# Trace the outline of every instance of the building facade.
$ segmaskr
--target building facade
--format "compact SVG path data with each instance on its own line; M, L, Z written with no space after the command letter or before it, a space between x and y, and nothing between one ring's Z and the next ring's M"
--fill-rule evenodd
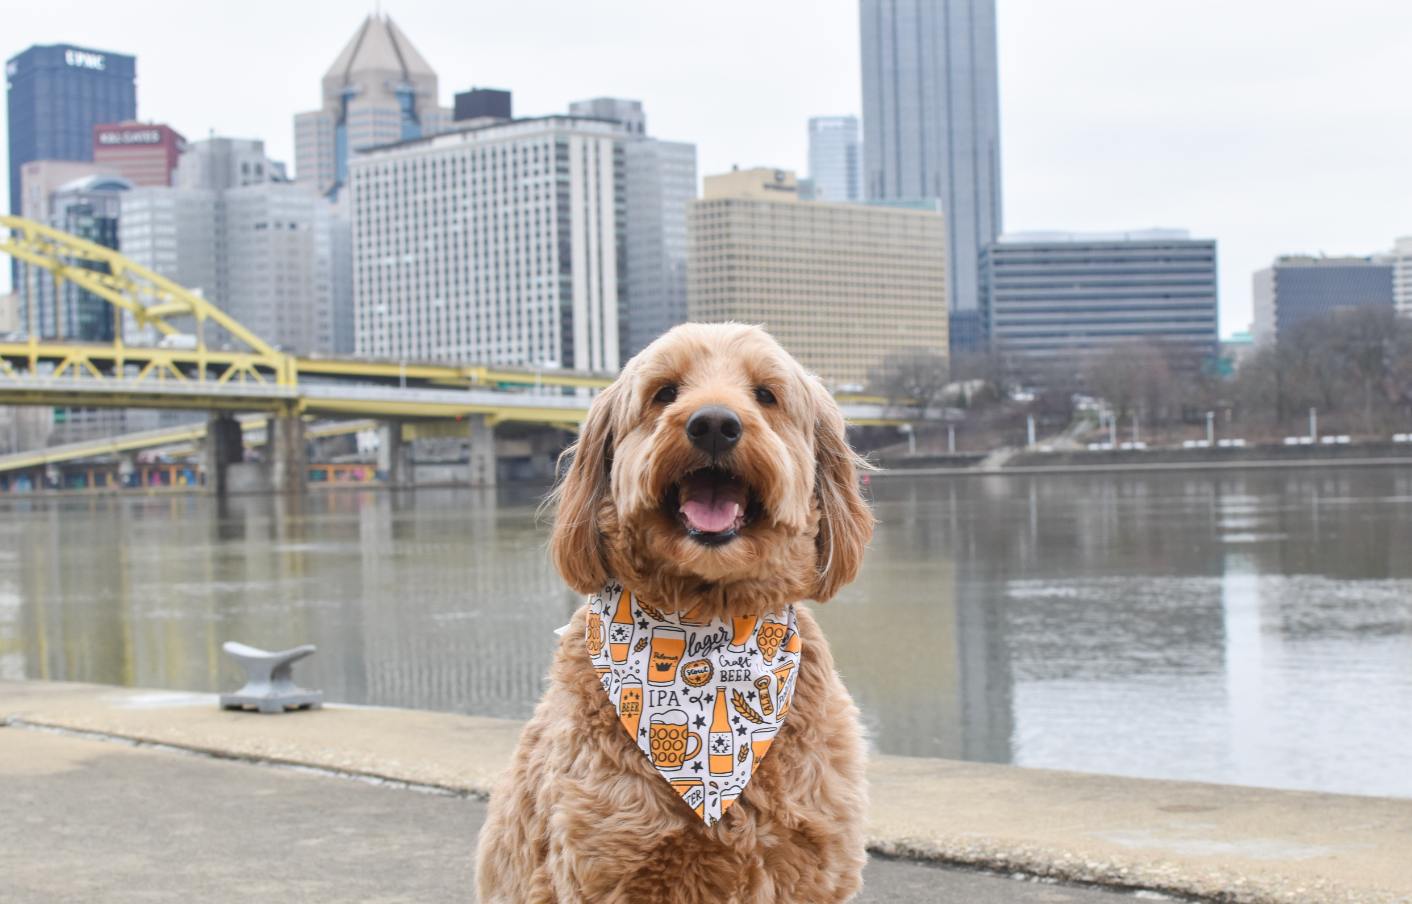
M688 203L688 311L691 321L717 322L731 320L762 324L802 363L834 386L865 383L869 371L891 352L919 348L946 355L949 347L946 301L946 228L937 201L882 205L799 201L796 175L785 170L753 169L706 178L703 199Z
M191 143L178 164L173 187L139 187L124 198L120 231L121 249L133 260L201 295L273 346L297 353L331 353L335 351L335 305L330 204L310 186L289 182L282 163L266 158L262 141L214 138ZM235 339L209 321L203 328L205 342L214 349L234 345ZM155 337L134 335L128 341L150 341Z
M181 155L186 149L186 139L167 125L124 122L97 125L93 127L92 161L104 171L120 175L139 186L169 186Z
M1214 355L1218 342L1217 273L1216 241L1194 240L1183 230L1151 230L1116 234L1035 233L1004 236L983 251L980 260L981 313L992 349L1003 354L1041 358L1085 354L1124 342L1151 341L1183 345Z
M625 146L627 223L627 330L623 337L622 359L626 362L672 326L687 320L686 299L687 245L686 240L686 204L697 196L696 146L691 143L665 141L647 136L645 113L639 101L608 98L571 103L571 116L602 119L617 123L627 135Z
M997 46L995 0L860 0L864 140L863 140L865 196L875 199L940 198L949 226L951 273L950 308L953 316L952 345L979 341L979 253L1002 232Z
M1394 305L1394 264L1367 258L1317 258L1309 256L1294 255L1279 257L1272 266L1256 272L1253 277L1254 337L1257 347L1269 347L1287 340L1291 330L1303 322L1345 308Z
M860 200L863 196L861 177L861 150L858 118L854 116L813 117L809 121L809 177L815 184L816 193L823 194L815 200L839 202Z
M626 331L626 166L623 133L615 123L561 115L472 128L367 151L351 160L356 353L381 358L415 358L616 371L622 363L620 338Z
M1396 239L1394 248L1390 253L1374 258L1379 262L1389 264L1392 268L1394 306L1401 317L1412 317L1412 236Z
M295 115L296 176L299 181L313 186L320 194L335 195L345 182L351 152L436 134L451 126L454 110L438 106L438 76L388 16L368 16L322 79L322 109Z
M135 57L68 45L33 46L6 61L7 86L10 213L17 216L21 211L21 166L35 160L92 161L94 125L136 119Z

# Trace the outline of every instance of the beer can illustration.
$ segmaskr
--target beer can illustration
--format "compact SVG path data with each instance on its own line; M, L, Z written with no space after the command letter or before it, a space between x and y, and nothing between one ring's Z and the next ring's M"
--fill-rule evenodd
M670 784L679 794L689 807L695 810L698 817L704 818L705 798L705 792L703 780L695 778L680 778L670 780Z
M682 629L672 626L660 626L653 628L648 658L648 683L652 685L670 685L676 681L678 666L685 650L685 633Z
M620 664L626 662L633 637L634 627L631 610L631 596L625 592L619 599L618 606L608 632L610 655L613 662Z
M752 753L751 776L755 773L769 748L776 734L776 728L760 728L753 731L751 735L751 749Z
M628 674L622 681L619 699L619 710L621 721L636 745L638 743L639 731L643 702L643 688L641 680L634 676Z

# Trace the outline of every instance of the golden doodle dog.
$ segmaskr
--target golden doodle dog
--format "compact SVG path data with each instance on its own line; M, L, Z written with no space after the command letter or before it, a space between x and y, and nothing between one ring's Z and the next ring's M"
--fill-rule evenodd
M827 601L857 574L874 520L858 489L858 459L846 443L844 419L830 394L762 329L739 324L685 324L670 331L629 362L616 382L595 398L558 494L551 552L556 569L573 589L590 596L562 635L545 694L492 798L479 846L477 882L481 904L596 902L683 904L824 904L848 900L861 886L866 808L865 752L855 707L833 667L829 646L802 600Z

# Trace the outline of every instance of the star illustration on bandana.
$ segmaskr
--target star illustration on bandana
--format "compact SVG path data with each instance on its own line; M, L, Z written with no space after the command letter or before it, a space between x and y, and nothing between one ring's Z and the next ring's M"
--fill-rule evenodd
M590 595L586 647L606 694L637 747L694 813L708 825L716 824L741 795L786 720L803 651L792 605L778 615L723 617L705 623L678 613L665 613L648 601L639 600L616 581L610 581L602 592Z

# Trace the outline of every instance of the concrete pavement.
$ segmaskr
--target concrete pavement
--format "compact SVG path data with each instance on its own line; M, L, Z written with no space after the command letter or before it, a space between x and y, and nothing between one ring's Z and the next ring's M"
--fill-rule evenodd
M1412 801L1143 780L936 760L877 756L871 763L870 844L874 851L1061 880L1252 904L1412 903ZM0 716L15 725L59 727L228 756L303 765L476 795L487 794L514 745L518 722L389 709L343 707L279 716L219 712L210 697L87 685L36 682L0 682ZM946 881L1000 882L993 878L880 861L870 868L871 900L939 900ZM1015 897L1021 892L1086 900L1082 895L1112 896L1084 888L1006 883L1000 900L1061 900ZM456 850L474 844L473 822L447 822L424 846ZM173 774L169 787L157 785L163 794L186 794L186 786L205 786L213 796L226 782L200 782ZM445 810L469 821L472 803L449 797L463 806ZM397 846L378 843L372 849L393 857ZM244 768L247 773L277 773L217 762L222 769ZM0 740L37 733L0 730ZM321 779L323 783L362 789L359 783ZM403 792L406 800L441 800ZM415 869L415 849L401 853ZM924 897L896 897L912 887ZM986 900L960 891L958 900Z
M13 728L0 730L0 858L0 900L14 904L178 902L221 904L256 900L288 902L413 902L431 904L473 901L475 842L487 805L476 798L421 793L292 769L263 768L247 763ZM1113 904L1133 898L1099 890L1045 885L885 859L871 862L858 904L944 902L975 904Z

